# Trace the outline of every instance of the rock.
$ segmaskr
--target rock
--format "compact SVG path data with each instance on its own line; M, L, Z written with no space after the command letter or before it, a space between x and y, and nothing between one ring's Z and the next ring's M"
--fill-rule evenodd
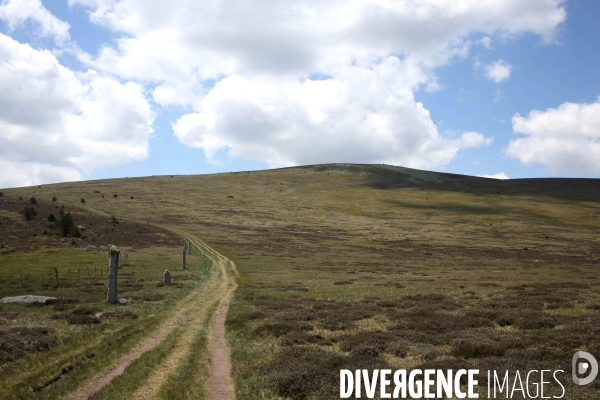
M124 305L128 304L128 300L123 298L119 299L118 298L118 303L122 305Z
M0 303L27 303L38 302L45 303L47 300L56 299L55 297L42 296L30 295L21 295L23 296L6 297L0 299Z

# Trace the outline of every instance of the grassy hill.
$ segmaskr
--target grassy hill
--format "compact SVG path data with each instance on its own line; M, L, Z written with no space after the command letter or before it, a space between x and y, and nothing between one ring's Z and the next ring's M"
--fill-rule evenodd
M600 252L600 181L596 179L521 179L504 181L381 165L330 164L262 171L186 176L163 176L78 182L2 190L5 204L0 229L0 275L4 276L0 290L14 290L19 261L54 249L60 255L88 246L103 248L111 241L122 241L132 254L139 251L157 273L164 268L159 254L176 264L174 236L167 246L133 230L145 229L143 221L177 228L196 235L236 263L240 275L227 320L227 338L231 351L236 392L239 399L279 398L310 399L339 398L339 368L443 368L474 367L500 370L565 369L563 382L570 382L570 361L575 351L583 349L600 356L600 283L598 279ZM123 221L103 234L93 230L83 238L59 239L33 231L35 224L18 220L17 210L33 197L52 207L66 206L81 224L93 209ZM600 386L576 387L570 383L566 398L597 398ZM6 320L0 330L21 325L20 319ZM154 303L140 304L140 315L150 314ZM16 236L30 245L14 245ZM480 384L487 386L485 375L480 375ZM47 268L59 261L47 259ZM205 271L194 276L201 280ZM169 310L169 302L160 305Z

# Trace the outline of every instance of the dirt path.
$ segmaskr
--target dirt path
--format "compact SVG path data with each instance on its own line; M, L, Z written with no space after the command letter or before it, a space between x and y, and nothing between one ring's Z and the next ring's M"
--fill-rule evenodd
M134 394L133 398L140 399L154 398L171 373L176 372L180 364L190 352L199 327L210 319L210 376L208 380L207 398L211 400L229 400L234 398L231 376L231 362L224 335L224 325L230 300L236 288L235 278L238 274L234 263L207 245L196 236L182 230L165 226L160 226L181 236L193 244L206 256L212 260L213 268L206 281L172 307L176 312L164 322L152 336L142 341L105 373L92 380L69 398L74 400L87 399L99 391L116 377L122 374L127 367L145 353L160 345L168 335L180 329L176 347L153 371L139 390ZM216 315L210 316L213 311Z
M234 398L233 391L233 386L231 380L231 365L230 356L224 339L225 330L224 326L229 306L229 300L221 301L221 305L211 327L210 372L211 370L208 389L208 400L228 400Z

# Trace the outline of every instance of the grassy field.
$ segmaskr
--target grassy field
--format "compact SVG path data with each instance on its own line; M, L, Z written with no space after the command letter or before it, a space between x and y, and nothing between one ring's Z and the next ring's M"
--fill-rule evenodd
M168 176L95 181L3 190L5 200L37 198L49 202L54 195L66 208L89 207L128 221L138 220L177 227L195 234L235 262L241 275L227 321L227 337L231 352L236 393L238 399L339 399L339 369L472 368L499 370L563 369L568 399L596 399L600 393L600 384L577 387L571 382L571 358L578 349L600 356L600 284L598 280L600 253L600 185L597 180L540 179L503 181L379 166L327 165L276 170L195 176ZM45 254L42 245L1 254L0 292L18 291L17 274L32 277L28 292L57 264L63 271L106 262L102 257L75 249L79 244L68 244L56 254ZM125 348L140 338L146 322L150 327L160 305L168 309L170 297L189 290L185 287L165 294L164 300L127 305L139 319L100 323L100 327L123 323L135 331L128 338L114 341ZM167 260L177 265L176 248L147 247L130 253L136 278L151 270L158 280ZM55 336L67 335L61 329L72 328L63 321L51 319L46 307L3 306L2 314L19 313L16 318L4 321L0 329L31 325L38 312L46 316L41 325L55 330ZM18 362L26 362L29 377L35 369L51 368L40 361L61 347L52 347L3 364L3 370L18 371ZM77 366L79 372L40 391L46 397L58 396L93 372ZM99 297L95 302L80 290L55 296L83 299L72 307L105 307ZM41 379L14 375L11 387L29 388ZM147 355L146 365L152 365L169 351L167 346ZM91 326L76 326L92 339L104 331ZM194 348L201 349L207 335L199 331ZM201 387L180 397L204 397ZM202 267L189 272L201 280ZM136 374L146 374L144 365L136 365ZM139 290L163 293L163 289L146 287ZM480 385L487 386L486 375L479 376ZM36 260L47 259L43 272ZM548 393L560 395L556 386Z
M210 261L195 251L187 259L188 269L181 270L181 251L173 235L171 247L121 247L121 253L127 253L129 262L121 264L119 272L119 297L130 301L126 306L113 306L106 303L107 279L107 258L98 247L93 251L84 245L85 239L62 240L51 237L29 235L18 240L28 242L27 251L9 251L1 255L0 282L0 297L22 294L42 295L58 298L45 304L39 303L26 304L10 303L0 305L0 366L3 378L0 384L0 398L5 399L33 397L38 398L57 398L69 393L76 387L102 371L142 339L153 332L158 324L177 302L194 288L201 286L212 267ZM130 368L126 377L115 381L111 387L113 392L124 393L135 389L165 355L169 343L175 343L176 333L167 339L165 347L149 353ZM3 232L2 238L22 236L22 230L31 227L12 228L9 232ZM162 278L165 268L172 271L172 285L162 285ZM74 212L80 223L86 213ZM54 267L58 270L60 286L56 283ZM124 224L114 224L116 230L125 230ZM157 235L169 237L169 234L155 229ZM69 244L68 248L56 244L56 240ZM200 368L191 368L190 373L198 372ZM11 225L6 221L1 228L6 228ZM95 398L104 398L102 392Z

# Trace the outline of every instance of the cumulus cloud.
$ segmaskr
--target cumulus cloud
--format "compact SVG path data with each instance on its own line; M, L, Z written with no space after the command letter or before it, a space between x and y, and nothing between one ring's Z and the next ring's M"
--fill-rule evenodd
M503 180L510 179L504 172L498 172L500 173L492 174L486 174L478 175L476 176L488 178L495 179Z
M573 173L584 173L591 174L600 172L600 96L595 103L565 103L556 108L549 108L545 111L532 110L527 117L516 114L512 119L513 131L527 136L511 140L505 154L518 159L524 164L539 163L547 166L556 171L567 171Z
M497 83L507 80L510 76L512 70L512 66L507 62L501 59L497 61L490 64L486 66L485 71L485 75L488 79L492 80Z
M558 26L567 18L563 0L464 0L458 8L454 3L435 0L410 0L399 2L364 0L336 0L299 2L222 0L69 0L69 6L84 6L92 22L113 32L113 39L92 55L76 49L79 62L100 73L76 74L57 63L49 54L28 48L17 59L25 68L12 68L16 77L1 81L19 98L17 81L31 89L32 99L10 103L7 92L0 93L0 100L7 108L0 110L0 121L4 126L0 158L6 162L39 163L80 174L102 165L114 165L112 153L105 151L115 135L123 135L123 153L115 156L119 163L145 156L153 118L146 96L162 107L177 105L192 110L172 123L174 132L183 144L201 149L213 160L217 151L225 149L230 156L268 161L270 165L289 165L313 162L339 161L396 163L423 168L443 167L463 148L489 144L492 139L474 131L452 136L439 133L425 106L415 100L414 91L439 89L434 69L469 54L474 34L491 38L481 42L484 46L499 36L507 38L530 32L540 36L544 42L552 42ZM61 24L41 6L40 0L3 0L13 28L27 20L37 21L43 31L58 38L68 37L68 25ZM67 161L55 155L58 141L76 154ZM25 135L35 138L38 153L26 148ZM22 2L25 13L15 11ZM61 89L54 92L48 89L53 85Z
M93 71L77 74L62 66L48 50L37 50L26 44L22 44L5 35L0 34L0 164L4 173L0 177L0 186L23 185L34 182L74 180L98 167L111 166L145 158L148 153L148 142L152 133L153 113L143 93L143 87L134 83L124 83Z
M336 78L316 81L308 80L301 82L290 81L282 83L272 79L255 80L236 75L221 80L197 106L198 112L181 117L172 127L181 141L193 147L202 148L210 160L220 149L227 149L230 156L267 161L272 167L327 162L383 162L421 168L441 167L452 160L459 149L490 144L491 140L476 132L467 132L458 137L444 137L440 135L427 110L415 100L409 84L399 77L411 76L410 67L393 56L369 68L349 68ZM420 80L418 69L412 79Z
M486 34L483 45L491 45L491 35L512 36L527 32L538 34L546 41L551 41L558 25L564 21L566 14L562 0L492 1L466 0L460 6L435 0L394 2L354 1L350 7L346 1L336 0L293 3L270 0L255 2L209 0L201 2L186 0L167 2L135 0L110 1L96 0L71 0L88 8L92 22L124 34L113 46L104 46L95 57L81 53L80 60L95 68L127 78L156 84L152 92L154 101L162 105L192 105L195 112L184 115L173 124L174 132L182 143L203 150L210 159L220 150L227 149L229 156L263 160L274 166L329 161L388 162L420 167L439 167L448 163L461 148L484 145L492 140L479 134L457 138L440 135L424 105L415 101L413 92L421 88L434 89L438 86L434 72L436 67L468 54L471 43L469 35L475 32ZM507 78L508 63L500 63L492 74L500 80ZM327 79L311 79L315 74Z
M91 21L123 34L115 46L105 46L96 58L86 58L93 65L127 77L174 82L184 79L196 83L233 74L290 74L304 77L313 72L335 74L338 69L350 64L365 63L394 54L415 57L432 67L455 55L457 49L464 51L468 35L474 32L509 36L527 32L538 34L546 40L552 40L558 25L566 19L566 12L562 0L532 0L517 2L510 0L464 0L458 8L454 3L435 0L415 0L399 2L384 2L368 0L354 0L351 7L346 1L336 0L292 3L270 0L256 2L209 0L199 2L192 0L155 1L135 0L110 1L100 0L70 0L74 4L81 4L89 9Z
M37 33L43 36L52 36L57 42L63 42L69 39L69 24L57 18L52 14L42 5L41 0L3 0L0 4L0 19L5 21L10 31L23 27L29 21L35 22L38 27Z

